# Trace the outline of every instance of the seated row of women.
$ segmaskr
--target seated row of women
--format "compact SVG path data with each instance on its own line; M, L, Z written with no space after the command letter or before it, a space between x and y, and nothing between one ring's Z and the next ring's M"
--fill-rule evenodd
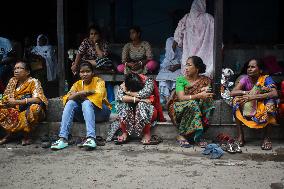
M175 92L168 104L168 111L173 124L177 127L178 131L177 141L181 147L189 147L192 141L203 148L206 144L202 139L204 132L209 126L209 118L215 108L213 104L213 94L211 90L211 80L207 77L201 74L205 72L206 67L201 58L196 56L188 57L184 76L177 77ZM126 143L131 135L142 136L141 144L147 145L155 143L151 137L151 128L156 125L157 121L165 121L159 99L159 94L158 87L154 79L149 78L144 75L131 72L125 76L125 80L120 86L118 93L118 103L117 107L118 117L116 121L112 123L108 136L110 140L121 131L114 142L118 144ZM277 92L273 81L270 76L264 74L264 69L262 63L257 59L250 59L247 70L247 74L242 77L231 93L231 95L235 97L233 110L237 125L238 133L237 139L242 147L245 142L242 124L251 128L265 128L267 131L261 148L265 150L270 150L272 146L269 133L272 124L276 124L276 106ZM53 143L51 148L57 150L62 149L68 146L68 137L74 117L80 121L85 121L87 133L86 140L83 145L85 148L92 149L96 148L96 137L95 128L96 122L109 121L111 106L106 97L105 83L101 78L94 76L92 63L85 62L79 65L79 70L80 80L74 83L68 94L63 97L64 108L59 135L60 139ZM23 146L30 143L30 133L40 121L44 118L47 105L47 100L44 95L40 84L37 80L30 77L30 70L28 64L24 62L19 62L15 65L14 72L14 76L9 82L0 105L0 126L5 129L6 135L0 142L0 144L4 144L9 138L13 134L21 131L25 133L22 142Z

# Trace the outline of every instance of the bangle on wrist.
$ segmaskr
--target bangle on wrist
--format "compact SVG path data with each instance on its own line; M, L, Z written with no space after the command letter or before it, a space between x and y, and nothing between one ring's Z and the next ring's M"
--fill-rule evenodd
M242 92L245 96L246 92L246 91L242 91Z
M25 104L28 104L28 100L29 99L25 98Z
M190 94L189 99L192 100L192 95L191 96Z
M136 100L136 97L134 97L133 100L134 104Z

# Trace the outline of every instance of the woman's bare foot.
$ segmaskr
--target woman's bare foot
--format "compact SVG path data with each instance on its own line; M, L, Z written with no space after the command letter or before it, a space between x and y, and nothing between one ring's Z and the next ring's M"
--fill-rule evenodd
M177 143L182 147L184 148L188 148L192 146L184 136L180 135L178 135L176 139Z
M146 145L151 143L151 135L149 134L145 134L142 139L141 142L143 145Z
M114 141L116 145L117 144L123 144L127 142L127 137L128 137L127 133L124 133L116 138L118 139Z

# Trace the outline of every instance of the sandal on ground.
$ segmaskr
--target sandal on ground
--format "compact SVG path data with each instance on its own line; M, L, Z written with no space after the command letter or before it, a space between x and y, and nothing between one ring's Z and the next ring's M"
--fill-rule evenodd
M225 133L221 133L219 134L218 134L216 138L216 142L221 143L225 143L229 140L231 139L230 135L229 135Z
M8 133L5 137L0 140L0 145L2 145L8 142L9 140L10 135Z
M46 134L47 135L42 136L40 139L41 143L41 147L44 148L50 148L53 142L56 142L54 141L58 140L58 136L51 136L50 138L50 136Z
M185 139L178 139L176 140L179 145L181 146L179 147L185 148L189 148L193 146Z
M21 141L22 146L31 145L32 144L32 140L29 138L26 138L22 139L22 143Z
M152 135L150 139L144 139L146 138L142 139L141 143L144 145L157 145L162 142L163 142L162 138L160 138L160 137L156 135Z
M241 147L239 143L239 141L234 141L233 146L234 150L238 153L242 153Z
M262 144L261 149L264 150L272 150L272 143L269 139L265 139Z
M151 141L150 143L150 139L143 138L141 141L142 144L145 145L150 145Z
M102 137L100 136L96 136L95 143L96 141L97 146L105 146L105 144L106 140Z
M197 144L200 148L204 148L209 144L205 141L199 141L201 142L197 142Z
M225 151L229 152L227 153L235 154L236 153L236 149L234 147L234 143L232 142L227 141L229 142L227 143L225 148L226 150Z
M114 142L116 145L125 144L128 142L128 137L125 138L125 136L124 138L122 134L120 137L119 135L115 141L114 139Z
M150 141L150 142L152 145L156 145L163 142L163 139L160 137L156 135L152 135Z
M241 148L242 147L245 145L245 141L243 140L236 140Z
M8 142L8 138L4 138L0 140L0 145L2 145Z

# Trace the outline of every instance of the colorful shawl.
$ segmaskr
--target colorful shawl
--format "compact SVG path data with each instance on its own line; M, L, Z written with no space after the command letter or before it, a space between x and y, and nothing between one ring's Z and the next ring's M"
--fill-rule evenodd
M247 126L251 128L263 128L269 124L276 124L276 120L275 118L277 110L276 109L276 103L277 105L276 99L255 100L245 103L244 105L240 105L237 101L238 97L235 97L233 101L233 111L236 118L237 118L243 123ZM271 89L276 87L272 78L267 75L263 75L258 78L258 82L254 85L248 81L250 81L248 78L246 84L245 82L243 88L250 89L249 92L250 95L262 94L267 93L271 91ZM251 89L246 86L252 86L252 88Z

